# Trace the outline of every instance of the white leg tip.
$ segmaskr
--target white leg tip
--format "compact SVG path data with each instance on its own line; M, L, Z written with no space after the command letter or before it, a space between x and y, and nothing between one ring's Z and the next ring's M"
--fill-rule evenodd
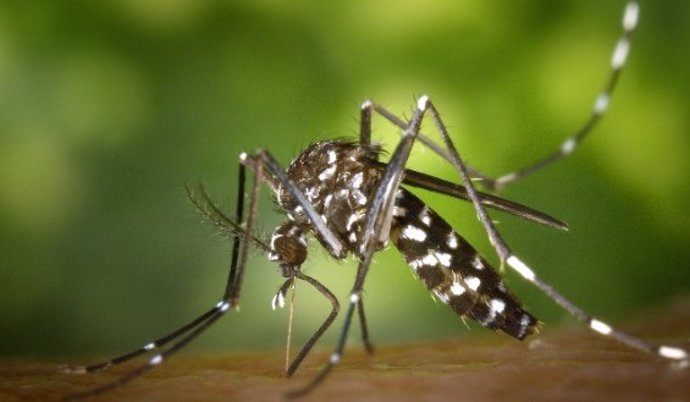
M623 20L623 27L626 32L632 31L636 26L638 21L639 13L639 5L636 1L632 1L627 4L625 10Z
M591 319L590 325L591 329L604 335L608 335L612 333L612 328L608 325L605 323L595 319Z
M424 95L420 97L417 102L417 107L420 111L424 111L427 109L429 101L429 97L426 95Z
M682 349L678 348L665 346L661 346L658 351L659 355L663 357L675 360L688 360L688 355L686 351Z
M529 267L516 257L517 256L512 255L506 260L507 264L517 271L522 277L533 283L536 278L535 274Z
M362 103L360 107L362 110L369 109L373 106L373 105L372 101L367 99Z
M88 373L86 366L73 366L63 365L58 368L58 372L65 374L84 374Z

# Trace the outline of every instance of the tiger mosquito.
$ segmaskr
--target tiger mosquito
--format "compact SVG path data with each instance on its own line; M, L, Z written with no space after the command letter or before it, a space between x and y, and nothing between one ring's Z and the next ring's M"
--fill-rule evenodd
M147 353L157 351L147 361L112 382L66 397L74 399L100 394L133 380L161 363L197 337L228 311L238 307L250 247L257 247L279 266L285 281L273 298L273 308L285 306L287 292L297 280L307 282L331 303L331 313L287 366L286 375L291 376L337 316L340 306L336 296L316 279L302 272L301 267L307 257L308 235L312 235L333 258L342 259L353 254L359 263L347 305L343 326L334 351L320 372L311 381L287 395L295 398L315 389L341 360L354 315L358 315L365 349L372 351L363 304L363 287L374 255L385 247L390 239L414 273L435 296L460 316L470 318L481 325L521 340L537 332L540 322L522 307L493 267L437 213L402 185L421 188L471 202L503 267L507 266L539 289L573 316L596 332L643 351L678 362L681 367L688 366L688 352L681 348L651 343L622 332L585 312L544 281L509 248L486 211L488 207L558 229L568 229L566 224L544 213L476 189L474 180L489 190L498 190L570 155L595 126L606 110L628 55L632 37L638 21L639 5L634 1L627 4L623 17L623 32L614 49L610 63L610 73L604 88L596 98L592 112L585 124L550 155L524 168L493 179L464 164L436 107L427 95L419 97L409 122L401 119L369 99L361 105L359 141L331 140L318 142L308 147L284 170L267 149L240 155L237 205L234 219L227 216L210 198L201 184L196 192L187 188L191 200L200 212L233 237L230 269L224 294L217 304L184 326L135 350L99 364L63 368L68 373L91 373L125 362ZM454 166L463 184L456 184L405 167L416 139L429 147ZM261 184L268 185L288 219L274 231L269 244L253 235ZM380 162L381 146L371 143L371 120L375 113L402 130L400 140L387 163ZM440 147L419 131L423 120L429 114L444 145ZM244 210L246 169L253 172L246 215Z

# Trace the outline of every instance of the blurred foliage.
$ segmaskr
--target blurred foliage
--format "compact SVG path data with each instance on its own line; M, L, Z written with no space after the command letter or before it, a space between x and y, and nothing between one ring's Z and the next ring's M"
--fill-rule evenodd
M213 195L228 208L234 207L238 153L265 147L285 164L311 140L357 135L358 104L368 96L402 115L410 112L415 96L427 92L443 114L466 160L483 171L498 174L519 167L552 150L585 119L608 71L609 56L618 37L623 2L569 1L373 1L313 2L309 1L111 0L102 1L4 1L0 5L0 342L1 355L27 355L122 352L175 328L216 302L223 291L229 257L229 242L201 220L184 197L183 184L204 180ZM543 277L590 312L623 320L690 290L690 216L686 207L690 194L690 97L689 2L679 1L643 2L641 20L629 61L608 114L574 157L502 193L570 222L571 232L561 233L510 217L495 215L507 240ZM428 293L413 277L394 249L378 255L366 287L367 310L375 343L474 335L493 336L471 324L472 332L445 306L430 301ZM269 303L281 280L274 266L256 251L247 272L240 313L232 313L191 348L213 350L280 348L284 341L286 312L270 310ZM356 270L353 261L335 262L315 246L303 270L321 279L341 298L347 294ZM487 255L496 260L469 206L436 195L420 194ZM295 336L304 340L326 315L328 304L306 286L297 287ZM509 272L506 279L534 313L549 325L571 320L558 307ZM425 149L417 148L411 166L455 180L452 171ZM265 190L260 215L261 232L268 234L282 219ZM377 120L374 135L390 148L396 142L396 130Z

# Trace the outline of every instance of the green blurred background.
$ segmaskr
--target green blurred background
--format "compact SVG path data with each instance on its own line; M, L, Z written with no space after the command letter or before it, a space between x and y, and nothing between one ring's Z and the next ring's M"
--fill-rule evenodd
M216 199L228 208L234 208L238 153L265 147L285 163L313 140L356 135L359 103L369 96L399 114L409 114L415 97L427 92L441 111L467 161L484 171L499 174L520 166L553 149L586 119L608 72L609 56L619 35L623 1L363 1L313 2L308 1L116 0L98 2L37 0L0 2L0 354L31 356L117 353L131 349L182 324L215 303L223 290L229 258L229 241L197 215L186 199L182 185L203 180ZM680 1L643 2L641 20L629 61L607 116L573 158L506 190L503 195L560 217L572 225L568 234L495 213L509 244L544 278L589 311L613 320L634 319L690 291L690 214L686 211L690 192L690 79L690 2ZM471 325L471 331L446 307L433 301L393 248L377 256L365 293L372 334L377 344L469 336L497 336ZM265 350L284 346L286 311L271 311L270 301L281 280L275 266L255 251L247 271L240 313L231 313L190 348L197 351ZM351 286L356 264L331 260L315 246L303 269L344 297ZM423 192L419 193L494 261L494 256L468 205ZM548 328L574 321L545 297L509 272L506 281ZM327 314L328 304L307 286L299 286L296 303L296 338L303 341ZM453 172L425 149L414 148L412 166L453 180ZM259 231L269 233L282 219L264 190ZM390 149L396 142L396 130L378 120L373 134ZM320 347L329 347L338 330L334 328Z

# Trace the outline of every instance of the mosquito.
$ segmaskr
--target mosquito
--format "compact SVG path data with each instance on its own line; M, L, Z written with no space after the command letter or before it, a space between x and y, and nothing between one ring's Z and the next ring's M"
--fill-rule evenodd
M499 258L500 268L509 267L594 331L637 349L677 362L683 367L688 365L688 352L678 347L654 344L619 331L575 305L544 281L511 250L495 227L486 209L500 210L556 229L568 229L566 224L542 212L476 189L475 181L489 190L500 189L570 155L593 128L605 112L628 55L632 37L638 21L639 5L631 1L625 8L622 22L623 32L614 49L610 63L610 75L596 99L589 119L552 154L523 169L495 178L484 175L463 162L434 103L426 95L419 97L409 120L401 119L370 99L361 104L359 140L353 141L340 139L317 142L304 150L284 169L268 150L240 154L237 204L234 218L230 217L212 201L202 185L195 191L188 188L190 198L198 210L233 237L230 269L224 293L216 305L180 328L133 351L96 365L69 367L64 370L75 373L93 373L151 352L148 361L126 373L113 382L69 396L73 399L100 394L133 380L160 364L200 335L227 312L238 307L250 248L257 247L279 266L285 281L273 298L273 308L285 306L287 292L298 280L315 287L331 305L330 314L286 368L287 377L293 374L322 335L332 324L340 310L338 299L322 283L300 270L307 257L309 239L314 238L334 259L356 256L358 266L347 304L342 330L334 350L320 372L303 386L289 393L289 397L303 396L317 388L341 360L355 314L359 317L363 343L368 351L372 350L364 308L363 289L374 255L392 242L414 273L432 294L461 317L471 319L483 326L521 340L536 333L540 324L509 290L499 274L475 249L438 214L406 188L417 187L471 202L479 220ZM418 139L455 167L462 184L453 183L406 167L413 146ZM263 184L272 190L287 219L275 229L269 243L253 236L260 190ZM371 141L371 122L374 115L383 117L401 130L401 138L386 164L380 160L383 148ZM427 115L432 121L444 146L435 145L419 128ZM246 170L253 171L245 214Z

